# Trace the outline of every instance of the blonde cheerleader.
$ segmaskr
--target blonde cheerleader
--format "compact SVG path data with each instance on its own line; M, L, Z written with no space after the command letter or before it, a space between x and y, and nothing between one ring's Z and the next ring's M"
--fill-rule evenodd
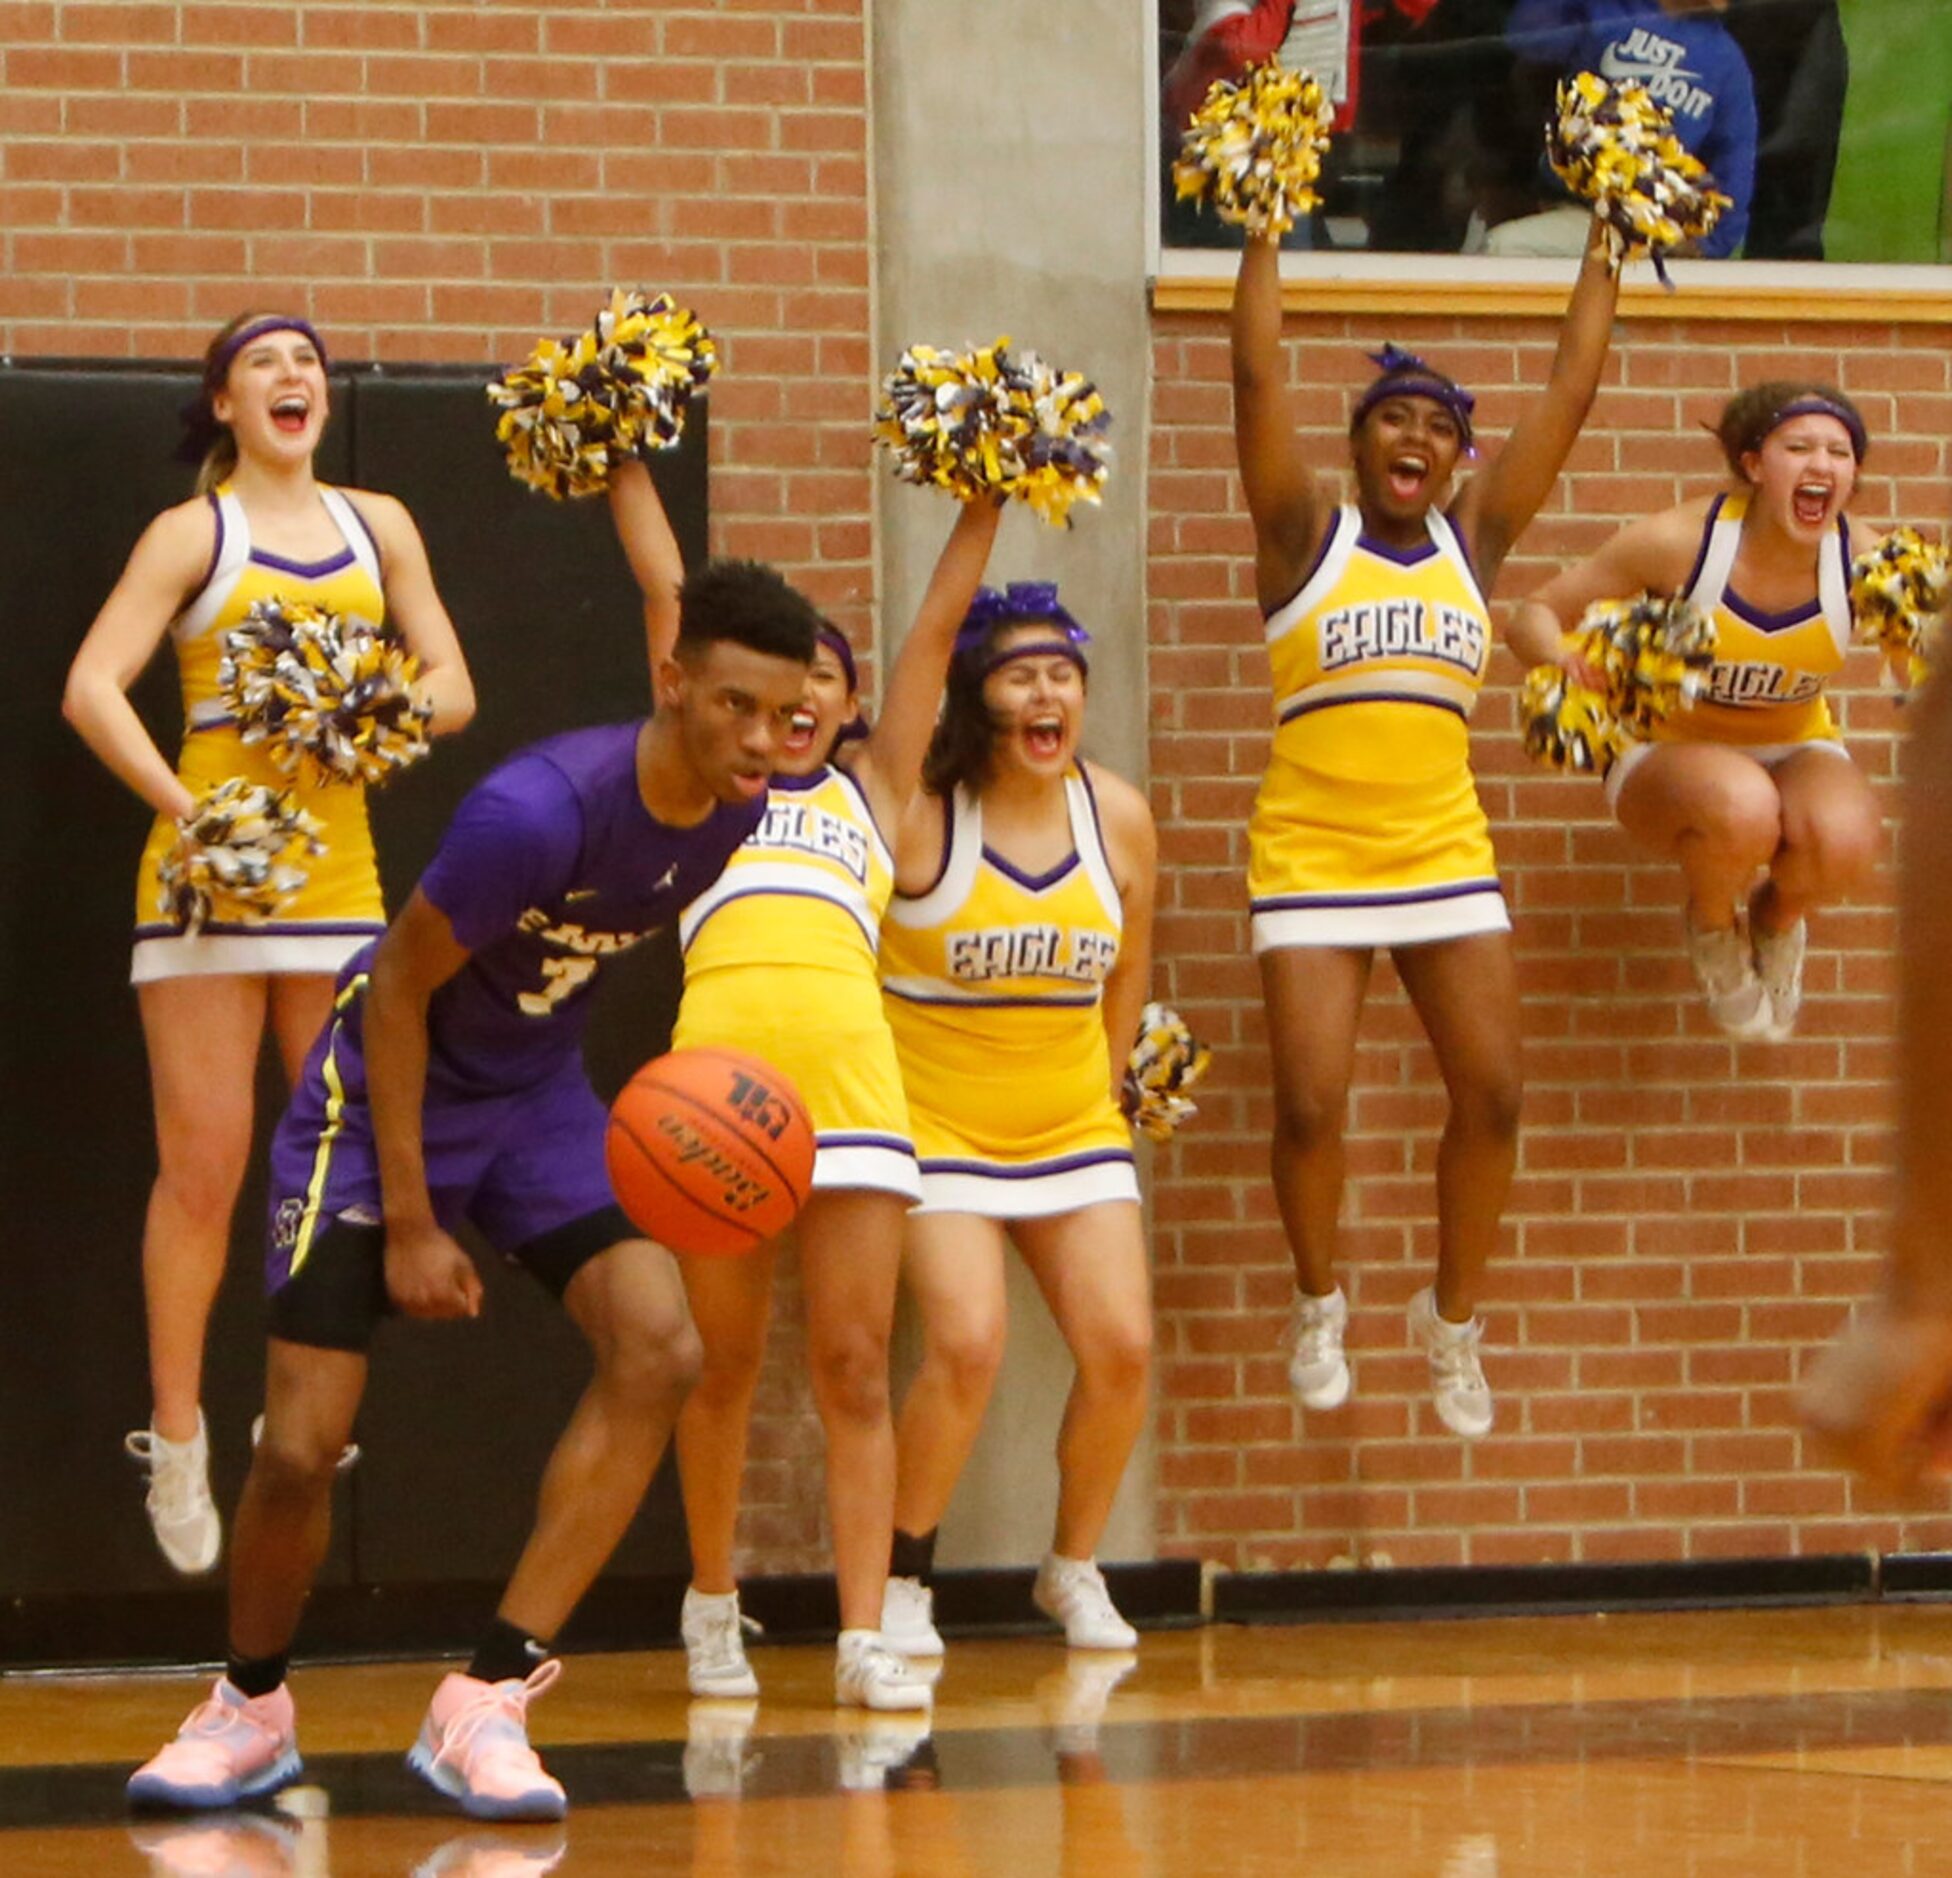
M462 729L475 707L466 667L411 516L394 498L320 484L313 461L329 411L325 347L304 319L249 312L231 321L208 346L199 397L186 415L193 457L202 458L196 496L152 521L73 660L63 710L98 757L157 813L137 878L133 967L151 1074L160 1166L148 1207L142 1253L154 1406L149 1427L129 1436L129 1449L148 1464L148 1513L163 1553L179 1572L208 1571L221 1549L220 1523L209 1493L200 1388L207 1321L223 1273L231 1214L251 1144L255 1066L267 1018L289 1077L295 1075L330 1006L336 968L385 924L362 786L292 782L262 745L247 743L219 693L226 634L262 602L297 604L397 631L420 666L416 694L436 735ZM228 779L293 791L324 841L301 886L267 918L228 919L220 907L192 933L168 918L158 872L201 796ZM143 727L125 694L167 635L179 656L185 723L180 761L172 768Z

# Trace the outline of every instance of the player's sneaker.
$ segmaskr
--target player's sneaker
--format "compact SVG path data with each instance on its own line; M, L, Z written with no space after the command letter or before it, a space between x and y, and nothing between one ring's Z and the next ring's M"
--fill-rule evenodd
M1465 1324L1454 1324L1438 1315L1433 1290L1426 1288L1415 1295L1409 1309L1410 1331L1427 1353L1434 1404L1441 1421L1462 1439L1476 1439L1487 1433L1493 1424L1493 1404L1479 1354L1483 1326L1475 1316Z
M125 1792L132 1805L190 1810L217 1810L276 1791L298 1777L302 1764L296 1747L294 1708L288 1689L282 1685L262 1697L246 1697L225 1678L218 1678L211 1695L191 1712L174 1739L130 1778Z
M1691 909L1687 917L1687 955L1698 985L1719 1028L1733 1038L1750 1038L1762 1035L1772 1023L1768 994L1757 972L1751 944L1737 925L1707 931L1696 927Z
M877 1632L865 1630L843 1630L838 1641L835 1676L835 1705L884 1712L927 1710L932 1703L932 1691L903 1658L890 1649Z
M706 1698L750 1699L759 1695L759 1684L745 1653L744 1634L748 1629L757 1635L761 1626L741 1613L738 1593L706 1594L687 1588L681 1612L681 1634L686 1652L688 1685L691 1695Z
M836 1742L840 1788L849 1791L878 1791L900 1782L904 1772L927 1756L931 1740L931 1720L926 1714L873 1715L839 1731Z
M682 1759L682 1779L688 1797L695 1799L739 1797L746 1775L760 1764L761 1756L746 1752L757 1714L756 1701L708 1700L691 1703L687 1711L687 1737Z
M933 1621L933 1596L931 1588L915 1577L890 1577L885 1587L880 1634L886 1645L907 1658L940 1658L944 1653L944 1642Z
M412 1878L537 1878L556 1869L564 1857L568 1843L566 1829L559 1828L553 1833L538 1835L530 1829L517 1834L472 1833L445 1842L413 1869Z
M1807 946L1807 923L1799 918L1780 933L1768 933L1758 928L1753 930L1753 950L1757 975L1764 991L1770 1020L1762 1034L1771 1041L1786 1041L1793 1033L1802 1002L1804 966Z
M456 1799L469 1816L498 1820L554 1820L564 1817L567 1802L562 1786L545 1772L526 1735L526 1712L530 1703L552 1686L562 1672L559 1658L545 1660L525 1681L513 1678L491 1683L459 1673L449 1673L436 1689L419 1737L407 1756L409 1766L438 1790Z
M1288 1379L1292 1392L1305 1408L1328 1411L1344 1404L1351 1390L1351 1375L1343 1347L1348 1311L1346 1296L1339 1287L1325 1297L1314 1297L1297 1289L1282 1342L1289 1353Z
M1076 1560L1051 1553L1043 1559L1033 1589L1033 1600L1039 1609L1064 1627L1067 1645L1074 1649L1134 1651L1139 1634L1117 1612L1095 1560Z
M207 1429L200 1409L197 1432L189 1442L170 1441L150 1426L125 1435L125 1451L148 1466L149 1483L145 1506L157 1543L172 1568L185 1575L200 1575L215 1567L221 1548L221 1522L210 1492Z
M246 1813L219 1819L208 1818L143 1821L129 1827L130 1842L146 1856L153 1878L291 1878L301 1870L303 1828L258 1814Z

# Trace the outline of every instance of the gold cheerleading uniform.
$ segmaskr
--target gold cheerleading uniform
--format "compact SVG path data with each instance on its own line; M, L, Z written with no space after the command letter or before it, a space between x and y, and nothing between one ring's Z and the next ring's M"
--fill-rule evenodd
M716 1045L743 1050L769 1063L795 1085L816 1131L813 1188L891 1191L911 1201L920 1196L914 1148L895 1050L878 989L874 948L893 887L893 863L858 780L833 763L808 777L773 777L764 818L715 880L680 916L686 982L672 1041L674 1049Z
M259 601L303 602L350 619L383 622L385 606L378 545L344 492L321 485L320 494L343 539L341 552L315 564L296 563L253 547L243 505L227 483L210 492L216 540L209 573L169 629L180 667L185 730L176 774L196 796L231 777L290 789L320 824L325 851L306 860L307 880L267 921L211 921L197 934L184 934L161 914L158 866L178 838L174 820L158 816L143 852L137 883L132 982L195 974L333 974L352 953L384 928L385 917L363 785L294 781L279 770L261 745L246 744L219 691L218 674L226 635Z
M945 857L936 882L924 895L894 897L881 932L881 981L909 1101L922 1175L922 1211L967 1213L1001 1219L1048 1216L1103 1202L1138 1200L1130 1131L1112 1096L1110 1057L1102 1010L1104 984L1117 959L1123 909L1106 853L1089 779L1080 768L1064 779L1074 851L1042 878L1030 878L984 846L981 801L960 790L945 804Z
M1488 610L1459 538L1447 518L1434 510L1427 517L1428 539L1405 551L1365 537L1358 508L1345 504L1333 518L1315 566L1294 596L1268 613L1265 624L1276 706L1273 746L1249 826L1253 951L1299 946L1392 947L1510 929L1485 816L1469 766L1467 723L1488 664L1492 635Z
M1745 493L1717 497L1709 512L1695 569L1685 587L1686 596L1713 619L1717 633L1715 658L1707 686L1694 705L1668 718L1655 731L1658 741L1708 741L1738 745L1784 745L1836 739L1837 729L1823 692L1826 681L1841 668L1851 641L1853 620L1849 597L1850 548L1847 522L1841 514L1819 544L1816 595L1801 607L1773 616L1749 606L1728 586L1749 500Z

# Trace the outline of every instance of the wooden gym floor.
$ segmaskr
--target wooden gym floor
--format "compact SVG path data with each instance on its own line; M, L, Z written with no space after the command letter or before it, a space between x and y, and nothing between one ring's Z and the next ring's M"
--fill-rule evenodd
M473 1828L401 1767L439 1666L307 1669L294 1676L307 1781L279 1808L185 1822L125 1817L120 1782L175 1727L204 1681L177 1675L0 1681L0 1871L7 1878L249 1878L587 1878L592 1875L1011 1878L1307 1874L1309 1878L1738 1878L1878 1878L1952 1872L1952 1611L1890 1604L1816 1609L1151 1632L1134 1658L1071 1656L1043 1637L952 1642L930 1737L908 1719L835 1716L826 1648L756 1647L763 1703L686 1705L677 1653L576 1658L533 1716L533 1734L572 1798L567 1827Z

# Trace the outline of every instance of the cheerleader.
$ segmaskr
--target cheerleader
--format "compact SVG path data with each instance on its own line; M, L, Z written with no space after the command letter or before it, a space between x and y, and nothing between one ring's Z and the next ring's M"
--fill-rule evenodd
M1085 708L1087 636L1047 584L980 593L959 638L921 795L900 830L895 895L881 933L882 980L921 1163L922 1203L910 1217L902 1274L920 1311L924 1358L899 1415L896 1531L882 1632L906 1655L940 1655L929 1584L936 1531L980 1427L1004 1348L1006 1243L1016 1244L1078 1366L1057 1442L1060 1489L1054 1541L1037 1574L1033 1599L1079 1649L1130 1650L1138 1639L1112 1603L1093 1557L1146 1412L1151 1346L1150 1287L1129 1128L1121 1110L1121 1078L1149 983L1156 840L1148 804L1132 785L1078 755Z
M1828 386L1800 381L1763 383L1730 399L1715 430L1732 479L1728 489L1628 525L1587 561L1560 574L1520 608L1512 646L1533 663L1569 659L1560 637L1594 601L1645 593L1686 595L1716 624L1716 657L1703 696L1617 760L1606 777L1606 799L1637 844L1678 864L1684 885L1688 957L1713 1019L1731 1037L1783 1040L1793 1032L1801 1001L1808 912L1850 895L1870 874L1879 846L1880 814L1872 791L1841 742L1823 690L1848 651L1853 623L1849 592L1853 539L1846 512L1868 442L1863 419L1848 397Z
M1518 998L1507 913L1468 760L1467 720L1490 653L1486 597L1506 556L1556 479L1593 399L1607 347L1618 285L1603 226L1595 220L1545 391L1524 410L1502 449L1454 496L1450 478L1473 444L1471 395L1414 356L1388 349L1351 415L1350 449L1357 501L1337 507L1321 488L1297 432L1283 351L1278 253L1265 239L1247 241L1231 315L1236 435L1275 693L1275 738L1249 827L1252 940L1262 977L1274 1081L1273 1181L1298 1280L1288 1333L1290 1385L1305 1407L1332 1409L1352 1386L1343 1346L1347 1307L1334 1275L1346 1098L1375 949L1387 948L1435 1051L1451 1103L1437 1168L1437 1281L1411 1302L1410 1326L1428 1354L1436 1413L1460 1437L1482 1437L1493 1421L1474 1308L1515 1165L1520 1093Z
M931 1692L878 1638L892 1521L896 1457L887 1383L904 1214L920 1193L906 1105L875 975L875 938L894 878L883 830L895 828L919 780L954 636L986 563L999 515L990 500L964 506L888 679L881 716L871 729L860 716L854 654L838 628L823 627L804 699L776 762L765 819L720 876L681 916L686 983L672 1045L741 1048L777 1066L798 1088L816 1128L813 1190L796 1223L813 1395L827 1444L826 1482L841 1618L835 1685L837 1703L880 1710L926 1708ZM685 1285L704 1351L702 1372L680 1415L676 1441L694 1570L681 1615L689 1686L696 1696L756 1696L758 1684L744 1652L733 1553L748 1424L766 1337L777 1247L737 1259L683 1258ZM612 501L641 504L641 526L617 515L646 597L676 585L676 549L640 469Z
M290 1078L328 1014L337 967L385 924L362 787L295 785L326 843L302 888L269 920L244 924L215 919L193 934L177 929L159 906L158 866L202 792L229 778L283 786L287 780L261 746L247 745L218 695L225 636L260 601L302 602L350 618L391 622L422 667L417 691L436 735L461 730L475 707L466 667L411 516L390 496L332 488L316 480L313 460L329 412L325 347L303 318L249 312L233 320L210 342L185 449L201 462L194 498L161 513L147 529L74 659L63 711L98 757L157 813L138 873L133 967L151 1075L160 1168L148 1204L142 1251L153 1403L150 1425L126 1441L148 1468L147 1512L165 1558L184 1574L210 1570L221 1547L220 1521L210 1497L200 1388L207 1322L223 1273L232 1211L251 1144L255 1066L267 1020ZM167 633L179 657L186 730L174 769L145 730L125 694Z

